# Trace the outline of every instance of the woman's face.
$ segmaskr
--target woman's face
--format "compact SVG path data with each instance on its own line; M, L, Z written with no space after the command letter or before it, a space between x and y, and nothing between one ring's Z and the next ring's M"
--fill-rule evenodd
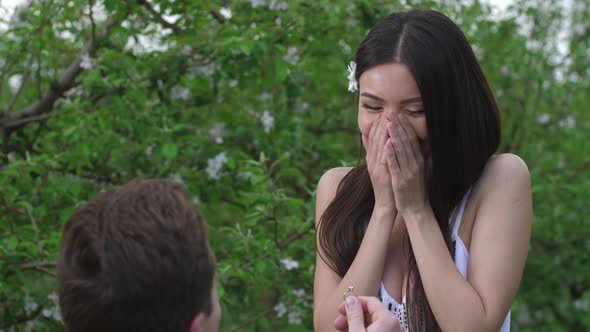
M387 113L398 113L406 117L411 125L420 141L427 141L428 137L426 119L420 93L416 83L408 67L403 64L392 63L375 66L366 71L361 75L359 84L360 90L360 95L358 109L358 124L362 134L366 142L373 122L383 116L387 116Z

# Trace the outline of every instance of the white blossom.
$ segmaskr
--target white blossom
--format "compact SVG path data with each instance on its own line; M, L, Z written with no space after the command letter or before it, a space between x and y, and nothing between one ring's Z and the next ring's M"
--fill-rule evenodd
M239 172L237 175L238 178L241 179L246 180L250 179L253 175L253 173L251 172Z
M295 289L297 290L293 290L293 292L297 297L302 298L305 294L305 290L303 289Z
M80 67L83 69L88 70L90 70L94 68L94 60L91 58L90 57L88 53L84 53L81 57Z
M549 114L545 113L542 114L538 116L540 117L537 118L537 122L542 125L548 124L550 120L550 118Z
M309 107L310 106L309 102L305 101L301 103L301 109L302 111L306 111Z
M42 315L47 318L51 317L52 315L52 310L48 309L43 309L42 311Z
M261 120L262 124L266 133L268 134L272 128L274 124L274 118L271 113L267 110L266 110L262 113Z
M289 8L289 4L286 2L282 2L275 0L271 0L269 7L272 10L288 10Z
M175 85L171 90L171 98L174 99L179 100L177 99L184 100L188 100L191 98L191 94L190 89L184 86L179 85Z
M351 52L351 48L347 43L342 40L339 40L338 43L339 45L342 49L343 53L348 54L352 53Z
M221 175L220 173L224 165L227 161L227 157L225 153L226 152L221 152L213 158L209 159L207 163L207 167L206 171L210 179L219 179Z
M590 306L589 307L589 303L587 299L579 298L573 302L573 306L575 310L584 311L588 310Z
M575 83L577 83L580 79L580 77L578 73L574 72L572 72L568 77L569 81Z
M229 87L233 88L237 86L238 82L237 80L230 80L228 86L229 84Z
M47 299L55 302L58 301L58 297L57 294L53 293L49 293L51 294L48 294Z
M38 318L36 318L26 322L25 329L26 332L28 332L35 331L38 324ZM13 332L17 330L11 329L10 332Z
M352 17L350 17L346 20L346 24L345 22L347 28L352 28L357 26L359 21Z
M580 35L584 35L586 28L586 26L582 23L578 23L573 26L573 30L578 34Z
M192 54L192 48L188 45L184 45L181 49L181 54L185 56L188 56Z
M272 96L270 93L265 91L266 92L263 92L260 96L261 99L264 100L270 100Z
M224 142L223 135L224 137L225 125L224 123L216 123L209 131L209 137L214 140L217 144L221 144Z
M472 44L472 49L475 55L478 59L482 57L483 53L483 51L481 47L475 44Z
M172 180L175 182L180 184L184 184L185 183L183 178L181 174L179 173L175 173L174 175L173 173Z
M285 258L280 260L280 261L287 270L291 270L299 267L299 263L289 257Z
M277 317L281 317L285 315L287 312L287 308L283 302L281 302L276 305L275 305L274 309L277 314Z
M226 19L231 19L232 15L231 9L224 7L223 6L220 10L220 14Z
M64 95L67 97L77 97L82 96L83 92L83 89L81 85L76 85L65 92Z
M25 292L25 311L28 315L29 314L33 312L38 308L38 304L31 298L29 293L27 289Z
M216 65L214 63L210 63L210 64L200 66L196 68L197 72L198 72L205 76L209 77L213 75L216 69Z
M542 42L541 42L537 40L529 39L526 41L526 45L527 49L534 52L539 50L543 47Z
M288 47L287 54L283 56L283 60L291 64L296 64L300 59L299 55L297 54L298 52L297 47L293 46L289 46L291 47Z
M576 123L576 121L574 117L570 115L566 117L566 118L559 121L559 126L564 129L567 130L569 130L575 127Z
M302 323L302 320L298 311L294 310L293 310L289 312L288 316L288 320L289 324L294 325L298 325Z
M15 74L10 77L8 82L9 86L12 91L12 92L16 92L19 88L22 83L23 77L21 74Z
M348 73L349 73L348 77L349 81L348 90L352 92L354 92L358 90L358 83L355 76L356 70L356 63L353 61L351 61L348 66Z
M529 311L528 306L524 305L523 305L520 311L519 318L518 316L518 321L520 324L527 325L532 323L532 318Z
M255 8L260 7L266 5L265 1L263 0L251 0L249 1L252 7Z
M153 151L154 145L149 145L148 147L147 145L145 152L146 156L150 157L152 155Z
M57 321L62 322L62 318L59 307L56 305L50 308L44 308L41 313L45 318L49 318Z
M501 69L501 71L502 75L507 76L510 72L508 67L507 66L503 66Z

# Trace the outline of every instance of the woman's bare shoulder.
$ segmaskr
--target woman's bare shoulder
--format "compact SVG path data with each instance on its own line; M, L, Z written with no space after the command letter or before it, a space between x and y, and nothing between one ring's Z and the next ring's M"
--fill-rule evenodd
M338 167L327 170L322 176L319 181L317 186L316 199L316 211L320 216L330 202L331 202L335 195L338 187L341 181L352 169L352 167Z
M510 187L517 186L530 186L530 174L527 166L524 160L515 154L507 153L503 153L490 158L485 167L482 175L481 182L487 187L495 185L503 184Z
M318 183L317 189L319 195L320 191L324 194L331 193L332 197L335 192L342 179L354 168L350 167L337 167L328 170L323 174Z
M498 207L505 205L507 200L511 199L526 200L532 200L532 193L530 173L526 163L518 155L507 153L494 156L487 162L482 175L478 181L477 186L478 197L477 204L480 208L482 204Z

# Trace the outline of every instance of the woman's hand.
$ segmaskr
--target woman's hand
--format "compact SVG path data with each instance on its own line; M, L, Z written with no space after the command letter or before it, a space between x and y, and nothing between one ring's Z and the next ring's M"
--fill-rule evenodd
M373 122L368 137L362 135L363 143L367 151L366 160L367 166L374 192L375 200L375 210L379 210L396 213L394 194L391 184L391 177L387 166L386 151L387 142L389 142L387 128L387 119L383 113L378 119Z
M349 296L344 304L343 302L338 308L340 315L334 322L334 326L337 331L360 332L401 332L401 325L398 318L394 314L387 310L383 304L375 297L365 297Z
M389 171L397 208L400 214L405 215L419 211L428 205L428 198L426 188L426 182L424 168L424 158L416 134L407 119L402 115L389 113L388 117L390 121L387 128L389 134L390 140L386 147L386 158Z

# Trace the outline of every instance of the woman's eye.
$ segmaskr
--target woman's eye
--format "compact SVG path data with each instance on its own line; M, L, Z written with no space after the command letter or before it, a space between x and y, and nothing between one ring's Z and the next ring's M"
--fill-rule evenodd
M364 104L363 103L363 107L370 110L379 110L383 108L381 107L375 106L371 106Z
M423 109L413 110L405 109L404 112L411 116L415 116L415 117L423 115L425 113Z

